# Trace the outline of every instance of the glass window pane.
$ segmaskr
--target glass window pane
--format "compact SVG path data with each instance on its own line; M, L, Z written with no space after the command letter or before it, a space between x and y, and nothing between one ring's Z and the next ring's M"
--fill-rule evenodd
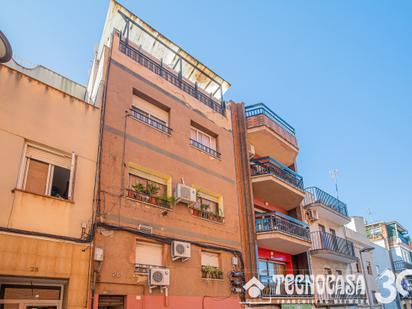
M68 198L68 194L70 178L70 170L58 166L54 166L54 170L53 174L51 190L51 196L67 199Z

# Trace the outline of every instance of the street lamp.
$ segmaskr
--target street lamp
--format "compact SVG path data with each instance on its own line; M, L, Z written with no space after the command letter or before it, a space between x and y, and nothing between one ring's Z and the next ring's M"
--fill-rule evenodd
M4 63L9 61L12 57L12 49L10 44L5 35L0 30L0 63Z
M366 247L368 248L364 248L359 251L360 252L360 256L362 268L362 272L365 279L366 290L367 298L369 304L369 308L372 309L372 304L370 296L368 284L368 280L365 271L364 264L362 254L366 252L370 252L374 250L376 248L372 247Z

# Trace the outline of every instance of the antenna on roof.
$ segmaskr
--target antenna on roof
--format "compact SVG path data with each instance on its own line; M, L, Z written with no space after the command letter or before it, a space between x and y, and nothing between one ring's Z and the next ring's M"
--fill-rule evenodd
M334 180L335 184L336 196L339 201L339 196L338 183L338 179L339 171L338 169L334 169L334 170L329 171L330 177Z

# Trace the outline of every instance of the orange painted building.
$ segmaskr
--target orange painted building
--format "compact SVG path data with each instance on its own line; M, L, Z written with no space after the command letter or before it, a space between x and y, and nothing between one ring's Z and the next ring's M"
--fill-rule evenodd
M208 308L240 308L240 295L231 282L233 272L243 271L242 250L231 114L222 97L230 84L116 2L111 1L100 45L93 66L88 87L89 100L102 107L101 146L99 153L97 226L95 235L92 291L94 308Z

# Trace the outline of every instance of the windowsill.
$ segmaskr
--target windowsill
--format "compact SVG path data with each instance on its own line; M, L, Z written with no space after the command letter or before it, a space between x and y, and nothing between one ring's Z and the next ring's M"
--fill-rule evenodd
M127 196L125 196L126 199L135 202L140 203L144 205L152 207L157 208L164 211L173 211L173 209L172 208L168 208L164 207L154 204L131 198Z
M198 210L194 208L190 208L192 216L198 218L212 223L219 224L223 225L224 223L224 217L220 217L222 221L220 222L216 220L206 218L199 215L195 214L195 211Z
M202 280L208 281L212 281L223 282L225 281L224 278L220 279L212 278L207 278L201 277Z
M206 151L202 150L201 148L197 147L192 144L190 144L190 146L199 151L207 155L212 158L220 161L222 160L220 155L219 157L217 156L215 156L211 154Z
M29 194L36 196L43 197L50 199L55 200L62 202L66 202L72 204L76 203L74 201L74 200L65 199L52 196L48 195L41 194L28 191L16 188L12 190L12 194L13 193L16 191Z

